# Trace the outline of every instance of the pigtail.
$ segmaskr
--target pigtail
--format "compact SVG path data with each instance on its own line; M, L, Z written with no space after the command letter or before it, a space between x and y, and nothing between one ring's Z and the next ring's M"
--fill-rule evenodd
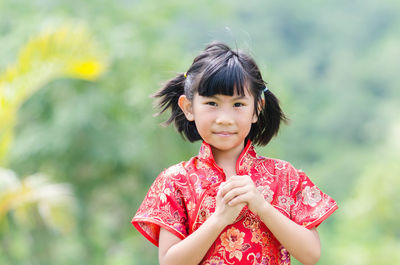
M185 84L186 78L184 74L179 74L178 76L168 81L158 92L153 95L154 98L160 98L156 105L156 107L161 110L155 115L159 115L163 113L168 109L171 109L171 114L167 121L163 122L162 125L166 126L174 122L177 131L185 137L192 142L201 139L200 135L198 133L194 122L188 121L185 116L178 104L179 97L185 94Z
M288 119L287 118L281 109L279 101L275 95L269 90L266 90L261 93L264 93L264 105L260 113L259 113L257 122L253 125L249 137L252 138L253 143L257 145L267 145L272 138L274 136L278 133L280 126L281 122L287 123Z

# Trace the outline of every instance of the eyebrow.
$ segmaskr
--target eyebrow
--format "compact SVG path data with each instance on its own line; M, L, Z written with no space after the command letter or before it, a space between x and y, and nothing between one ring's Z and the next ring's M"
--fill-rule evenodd
M240 95L233 98L235 100L241 99L245 99L248 98L248 97L244 95ZM213 98L218 99L218 94L210 96L210 98Z

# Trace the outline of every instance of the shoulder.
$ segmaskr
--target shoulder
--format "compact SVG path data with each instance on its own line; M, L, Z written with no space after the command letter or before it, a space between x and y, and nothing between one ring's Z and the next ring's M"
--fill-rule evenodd
M185 162L181 162L171 166L165 169L159 174L150 187L147 196L152 197L156 197L157 199L159 196L164 203L166 197L162 194L173 194L176 192L182 192L187 186L186 170L184 168Z
M157 180L157 181L168 182L179 182L184 181L185 178L187 174L187 169L186 171L185 166L187 162L183 161L177 164L173 165L172 165L165 169L158 175Z
M257 164L260 165L260 164L278 173L285 173L288 171L294 170L298 171L297 170L290 162L283 160L275 158L271 158L262 156L257 156Z
M194 166L196 159L196 157L192 157L187 161L183 161L179 163L170 166L166 168L158 175L157 179L160 180L170 182L174 182L172 183L178 182L182 183L187 182L189 175L189 173L193 171Z
M183 161L179 163L171 166L163 170L159 175L167 178L172 178L177 176L186 174L185 166L186 162Z
M281 181L285 180L290 181L296 180L297 181L301 178L305 176L306 177L305 173L301 170L295 167L289 162L281 159L258 156L257 159L256 167L259 172L261 168L262 168L281 180Z

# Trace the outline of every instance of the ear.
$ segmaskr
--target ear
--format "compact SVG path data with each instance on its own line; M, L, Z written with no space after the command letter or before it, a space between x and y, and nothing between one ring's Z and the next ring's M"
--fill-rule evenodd
M192 103L185 95L181 95L178 100L178 104L181 109L185 115L187 120L190 121L194 121L194 117L193 112Z
M252 119L252 123L256 123L258 121L258 117L257 114L258 113L258 114L261 113L262 109L263 110L265 102L265 100L263 97L258 103L257 112L257 113L255 113L254 114Z

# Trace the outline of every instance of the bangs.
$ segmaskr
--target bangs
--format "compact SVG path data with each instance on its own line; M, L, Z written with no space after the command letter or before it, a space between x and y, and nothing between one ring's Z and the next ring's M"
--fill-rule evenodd
M199 81L198 90L199 95L209 97L219 94L223 95L232 96L236 93L237 95L244 96L245 94L246 85L248 85L248 80L247 75L243 67L236 56L232 56L226 60L221 61L211 65L204 70L204 73Z

